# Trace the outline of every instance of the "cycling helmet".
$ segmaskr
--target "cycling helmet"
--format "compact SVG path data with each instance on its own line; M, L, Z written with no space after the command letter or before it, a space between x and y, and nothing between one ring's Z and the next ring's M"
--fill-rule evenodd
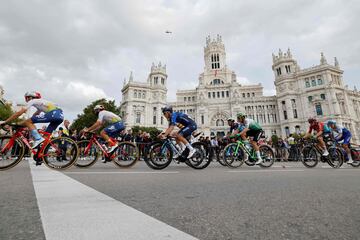
M101 111L105 109L103 105L97 105L94 107L94 111L97 112Z
M330 125L334 125L332 124L336 125L336 121L334 120L329 120L327 123L328 127Z
M41 94L40 93L35 91L30 91L32 92L26 92L24 96L25 97L25 101L26 99L31 97L32 98L40 99L41 98Z
M236 121L232 118L228 118L227 121L230 122L228 121L233 122Z
M312 117L308 119L308 123L311 124L315 123L318 121L314 118Z
M168 112L172 113L173 111L173 110L172 106L166 106L162 108L162 113Z
M244 117L245 119L246 115L246 114L241 112L237 114L237 118L241 118Z

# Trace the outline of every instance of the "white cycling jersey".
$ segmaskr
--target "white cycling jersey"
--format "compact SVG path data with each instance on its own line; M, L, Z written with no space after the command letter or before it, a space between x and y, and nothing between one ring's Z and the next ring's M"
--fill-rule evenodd
M115 123L121 121L121 117L120 117L117 115L109 111L103 110L99 112L98 120L102 122L100 123Z
M52 102L49 101L44 99L32 99L27 103L26 108L28 111L31 107L35 107L38 110L42 112L48 113L49 112L54 110L59 109L57 105Z

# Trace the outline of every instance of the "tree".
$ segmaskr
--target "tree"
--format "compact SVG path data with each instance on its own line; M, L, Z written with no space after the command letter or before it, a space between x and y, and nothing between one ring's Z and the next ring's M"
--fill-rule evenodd
M97 121L98 117L93 110L96 105L100 104L104 106L106 110L110 111L118 115L120 115L120 108L115 105L115 101L113 100L107 100L103 98L104 99L99 99L93 102L89 105L83 109L83 113L79 114L71 126L71 129L79 131L86 127L90 126Z
M154 127L146 127L134 126L133 128L132 126L132 131L134 135L137 135L140 131L149 133L151 138L151 139L155 139L157 136L158 135L160 134L161 130L158 129Z
M0 104L0 118L1 120L5 120L13 114L13 112L11 108L11 105L9 104L4 104L2 101Z

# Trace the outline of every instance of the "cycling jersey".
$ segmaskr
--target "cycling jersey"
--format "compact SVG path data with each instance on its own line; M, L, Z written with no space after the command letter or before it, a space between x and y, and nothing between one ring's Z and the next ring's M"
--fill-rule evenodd
M336 125L336 128L331 130L336 133L337 133L337 136L335 136L336 141L342 141L343 139L343 144L349 144L352 136L351 132L346 128L341 126L342 125ZM339 136L340 135L342 136Z
M245 127L250 129L251 130L256 130L254 131L262 130L262 127L258 124L260 123L258 123L252 119L248 118L246 118L243 124Z
M169 124L170 126L175 125L180 125L180 124L184 127L186 127L190 125L196 125L195 121L190 118L189 116L184 113L180 112L173 112L170 119Z
M109 123L111 124L116 123L121 121L121 118L117 115L109 111L103 110L99 112L98 120L102 123Z
M191 135L197 128L197 126L194 120L192 120L189 116L184 113L180 112L173 112L170 119L169 124L170 126L174 126L175 125L182 129L178 132L185 138Z
M316 131L314 132L319 133L321 131L324 133L322 134L330 133L331 131L329 127L325 124L323 122L319 122L315 125L310 125L308 132L308 133L312 133L312 131Z
M30 107L34 107L39 111L47 113L57 109L60 109L52 102L48 101L44 99L33 99L28 102L26 107L28 111L28 109L32 108Z

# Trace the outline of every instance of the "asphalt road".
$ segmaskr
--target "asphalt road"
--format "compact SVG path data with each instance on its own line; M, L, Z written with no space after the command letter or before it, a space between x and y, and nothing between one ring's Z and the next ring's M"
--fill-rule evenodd
M98 163L88 169L73 168L60 174L107 196L188 234L200 239L360 239L360 170L346 166L340 169L332 169L322 164L313 169L306 169L299 163L276 163L271 169L262 169L258 167L243 167L233 170L213 163L205 170L193 170L184 165L172 165L161 171L150 170L142 161L130 169L118 169L111 163L104 164ZM0 239L44 239L45 235L41 223L38 205L28 163L24 162L13 169L0 173ZM139 233L146 230L144 226L135 224ZM119 216L120 221L131 223L129 218ZM98 201L99 210L107 201ZM98 221L99 231L104 222ZM69 189L73 186L64 186L65 191ZM83 228L78 231L87 231Z

